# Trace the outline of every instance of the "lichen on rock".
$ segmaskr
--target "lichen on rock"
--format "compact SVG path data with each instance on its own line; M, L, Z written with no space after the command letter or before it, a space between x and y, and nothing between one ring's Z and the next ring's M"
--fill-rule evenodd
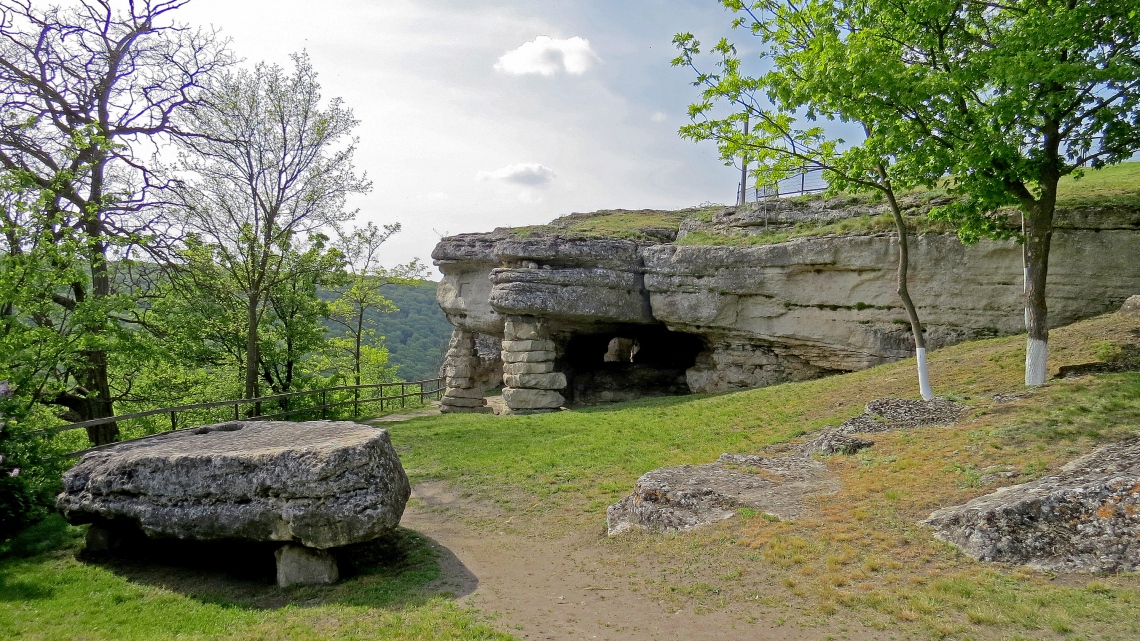
M254 541L295 542L310 548L324 549L373 540L397 528L410 493L410 484L386 431L350 422L236 421L127 442L87 454L63 476L63 491L57 498L57 508L70 523L136 527L149 536L201 540L238 539Z
M1023 564L1039 570L1077 572L1120 572L1140 570L1140 437L1108 445L1067 464L1059 473L1022 484L1003 488L960 505L939 509L922 522L932 527L936 538L954 544L967 554L979 560Z

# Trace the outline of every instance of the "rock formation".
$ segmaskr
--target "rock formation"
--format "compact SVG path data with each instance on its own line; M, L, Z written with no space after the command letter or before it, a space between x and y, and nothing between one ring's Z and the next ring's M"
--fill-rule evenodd
M779 519L790 519L799 516L804 508L804 498L813 494L835 492L840 488L821 462L803 456L769 457L723 454L716 463L663 468L651 471L639 478L632 494L607 508L607 531L610 536L616 536L636 527L654 532L690 529L732 517L741 508L755 509Z
M607 508L607 530L611 537L635 528L651 531L686 530L732 517L741 507L782 519L794 519L803 512L807 496L838 491L838 483L814 455L851 455L875 443L850 435L954 424L964 414L968 406L940 399L929 401L884 398L868 402L865 412L833 428L826 428L816 437L795 447L792 454L778 457L723 453L715 463L662 468L651 471L639 478L632 494Z
M397 528L410 492L409 482L385 430L347 422L312 421L308 422L237 421L165 434L88 453L63 476L63 492L57 497L57 509L73 524L93 523L88 539L92 549L113 549L115 532L140 530L148 536L200 540L235 539L289 543L292 547L279 553L279 574L287 584L307 576L335 577L335 561L322 550L375 539Z
M896 241L892 233L874 231L805 237L770 244L748 245L750 235L877 214L883 206L844 200L808 199L767 205L692 212L673 241L659 229L627 239L598 237L567 230L565 225L453 236L441 240L432 254L444 276L437 293L438 302L456 328L456 337L483 336L506 342L543 341L503 350L507 406L522 411L648 395L731 390L856 370L913 355L913 342L895 291ZM932 349L967 339L1022 332L1021 249L1014 241L983 241L967 247L953 234L930 232L911 239L911 287ZM1057 326L1117 308L1134 291L1140 272L1140 208L1088 208L1059 210L1050 263L1050 322ZM541 330L537 339L508 336L508 324ZM907 197L906 208L919 214L938 202ZM448 387L460 390L463 377L458 373ZM463 401L451 408L483 407ZM590 217L575 214L576 225ZM630 352L628 361L613 355Z
M1020 485L1006 487L958 506L940 509L923 522L933 527L937 538L952 543L969 555L980 560L1024 564L1037 569L1053 571L1108 572L1140 570L1140 438L1103 447L1065 466L1060 473Z

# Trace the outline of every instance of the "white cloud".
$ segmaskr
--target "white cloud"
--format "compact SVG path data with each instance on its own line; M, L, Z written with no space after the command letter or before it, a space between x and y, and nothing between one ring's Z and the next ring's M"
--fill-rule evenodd
M495 180L512 183L527 187L544 187L552 183L556 176L555 172L550 168L538 163L515 163L493 171L482 171L477 174L477 180Z
M667 120L667 116L664 112L658 111L650 115L650 120L657 123L665 122Z
M446 201L450 199L450 195L443 192L432 192L430 193L424 194L417 196L417 200L433 202Z
M538 36L534 40L523 44L517 48L502 55L494 65L496 71L514 75L536 74L551 76L563 70L570 75L583 75L597 56L586 39L576 36L565 39L557 39L546 36Z

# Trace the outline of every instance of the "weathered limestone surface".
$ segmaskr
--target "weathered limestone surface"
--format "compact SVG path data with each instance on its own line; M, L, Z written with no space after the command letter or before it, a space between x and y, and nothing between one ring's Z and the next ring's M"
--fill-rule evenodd
M1140 318L1140 295L1133 295L1126 300L1119 310L1122 315L1131 317Z
M151 536L203 540L232 539L291 542L319 550L372 540L396 529L410 493L410 485L386 431L349 422L291 422L251 421L225 423L161 435L86 454L63 478L63 491L57 498L57 508L72 524L93 523L113 528L117 524L129 524Z
M563 373L553 371L556 354L554 341L550 340L546 322L534 317L512 317L505 320L501 355L504 362L503 399L509 413L527 413L553 411L561 408L566 402L565 397L557 391L566 387L567 381Z
M1134 571L1140 568L1140 438L1103 447L1065 466L1060 473L1023 484L1004 488L961 505L935 511L924 523L934 528L936 537L956 545L969 555L980 560L1024 564L1037 569L1053 571L1106 572Z
M445 413L468 412L490 412L484 397L485 390L495 385L486 378L486 366L482 363L477 346L477 335L473 332L457 327L453 332L442 370L447 386L441 401L440 410ZM496 372L497 376L501 378L501 372Z
M504 350L505 374L552 373L565 354L568 336L656 325L700 338L705 347L685 376L690 390L706 392L744 388L861 369L913 355L913 343L895 289L896 240L893 234L855 234L801 238L770 245L717 246L573 237L552 232L525 233L502 229L487 234L464 234L443 239L432 254L444 275L436 297L451 322L463 330L519 341L553 340L555 349ZM910 288L927 331L927 343L934 348L968 339L1023 331L1021 248L1013 241L985 241L966 247L951 233L928 233L911 239ZM1059 325L1116 309L1136 290L1140 269L1140 208L1084 208L1059 210L1050 259L1049 307L1051 324ZM774 202L770 210L726 208L708 220L694 216L683 223L680 238L697 230L743 236L776 227L882 213L884 205L834 199ZM507 316L542 320L543 335L506 337ZM922 212L939 201L906 201L903 208Z
M275 552L277 564L277 582L280 588L296 584L335 584L339 578L339 571L335 557L328 551L291 544L285 544Z
M668 530L687 530L731 517L741 508L753 509L783 519L795 518L803 512L805 496L838 491L838 483L828 475L825 466L818 461L799 456L776 458L724 454L716 463L656 469L640 477L632 494L607 508L607 531L610 536L619 535L635 527L656 532Z
M807 496L838 491L839 483L814 455L852 455L865 448L874 446L874 442L851 435L954 424L968 410L966 406L946 400L923 401L892 398L883 398L868 402L865 412L835 427L824 428L818 436L794 447L789 454L777 457L743 454L722 454L715 463L664 468L651 471L641 477L630 495L607 509L608 534L613 537L636 527L651 531L686 530L732 517L742 507L783 519L795 519L803 513Z

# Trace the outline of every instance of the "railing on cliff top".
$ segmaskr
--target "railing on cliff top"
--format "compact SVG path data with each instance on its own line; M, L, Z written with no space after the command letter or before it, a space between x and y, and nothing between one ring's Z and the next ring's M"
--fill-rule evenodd
M204 423L179 423L178 414L196 410L233 407L234 415L233 420L274 419L300 415L319 413L320 418L328 418L330 409L353 405L353 417L359 417L361 405L377 403L382 412L387 402L389 409L399 402L400 407L406 407L407 399L416 398L422 405L427 399L438 400L444 391L443 378L408 382L372 384L355 386L342 386L294 392L254 398L200 403L169 407L77 422L37 431L42 435L51 436L68 431L168 414L170 418L170 429L159 433L200 426ZM296 407L289 407L292 399L320 395L320 404ZM89 452L113 446L126 440L68 453L68 457L77 457ZM340 392L352 392L352 399L329 401L329 395ZM276 403L278 412L262 413L262 404ZM386 389L400 389L400 394L385 394ZM158 435L153 433L127 441L133 441ZM243 405L250 406L244 414L240 411ZM372 393L368 395L361 394L369 389Z
M777 183L766 185L757 185L754 189L755 202L762 202L782 198L792 197L824 192L828 188L828 184L823 178L823 170L819 168L805 169L796 174Z

